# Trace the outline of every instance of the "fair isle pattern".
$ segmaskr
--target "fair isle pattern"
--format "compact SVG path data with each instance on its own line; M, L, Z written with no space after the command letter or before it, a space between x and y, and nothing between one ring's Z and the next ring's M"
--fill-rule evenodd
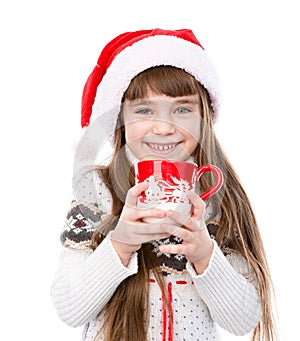
M96 203L92 204L84 202L79 202L73 201L71 205L70 209L67 215L63 232L61 236L61 240L64 246L73 248L78 249L89 249L91 246L91 241L93 233L96 227L99 223L104 213L98 207Z
M156 240L151 242L153 249L151 250L155 253L159 260L160 268L165 276L173 274L177 274L181 273L184 274L187 272L186 267L187 260L185 256L181 254L177 254L163 253L159 251L159 246L162 245L172 244L173 245L179 244L183 241L181 239L174 236L164 239ZM212 239L215 239L216 234L218 226L217 222L212 222L207 225L207 227L210 235Z

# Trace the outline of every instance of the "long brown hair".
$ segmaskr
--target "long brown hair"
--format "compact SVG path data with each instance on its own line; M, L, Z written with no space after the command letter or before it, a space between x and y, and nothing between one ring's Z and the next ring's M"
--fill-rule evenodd
M273 288L261 236L251 205L239 179L216 138L213 128L213 122L214 116L207 91L190 75L184 71L170 66L160 66L146 70L134 78L124 95L124 99L133 100L145 97L150 90L158 94L163 94L173 97L199 94L201 121L201 138L193 155L196 163L200 165L209 163L217 165L224 171L224 187L211 199L210 204L213 208L210 220L218 213L219 221L215 238L222 251L239 253L247 260L250 269L254 271L261 300L262 312L262 318L253 332L252 341L263 340L270 341L276 339L275 326L271 308ZM151 250L148 244L144 244L138 252L138 273L129 277L121 283L108 303L106 308L103 327L101 331L105 333L105 340L110 341L122 340L127 341L137 340L147 341L149 279L150 271L153 272L164 294L164 283L162 274L159 269L156 255ZM97 229L93 236L93 245L94 249L100 244L106 234L115 227L122 210L127 192L134 184L134 172L124 150L125 140L121 116L120 114L115 134L115 147L112 159L108 166L99 168L99 173L111 193L113 200L112 212ZM202 178L201 188L205 189L211 186L211 178Z

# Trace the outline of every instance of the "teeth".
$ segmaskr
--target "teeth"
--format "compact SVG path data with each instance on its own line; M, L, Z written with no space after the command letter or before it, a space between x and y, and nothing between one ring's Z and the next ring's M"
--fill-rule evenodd
M149 142L149 146L154 149L160 151L165 151L173 148L177 145L175 144L177 143L168 145L164 145L150 144Z

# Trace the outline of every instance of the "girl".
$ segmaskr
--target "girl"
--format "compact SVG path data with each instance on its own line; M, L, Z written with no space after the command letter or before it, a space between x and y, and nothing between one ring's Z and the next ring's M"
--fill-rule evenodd
M84 325L83 340L139 340L219 340L217 325L238 336L252 332L252 340L274 340L275 336L271 310L271 281L263 246L253 211L239 180L218 142L213 129L219 110L219 94L214 70L203 48L190 30L175 31L156 29L125 33L112 40L103 50L93 71L87 81L82 98L82 125L88 129L103 126L97 134L107 133L115 149L108 166L95 167L82 173L73 184L75 194L62 235L63 248L59 268L52 286L52 296L55 307L62 320L73 327ZM164 158L206 164L215 164L224 172L224 184L221 190L205 203L195 193L189 192L189 199L193 207L192 214L188 217L176 211L163 212L155 208L144 210L137 208L137 197L148 188L146 183L134 184L133 164L138 160ZM174 224L149 224L142 221L144 217L170 217ZM211 186L211 180L205 176L199 184L202 191ZM91 116L94 121L89 126Z

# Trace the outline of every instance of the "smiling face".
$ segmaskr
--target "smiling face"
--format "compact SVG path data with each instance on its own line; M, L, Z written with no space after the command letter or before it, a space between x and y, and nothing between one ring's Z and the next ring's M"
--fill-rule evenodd
M136 157L141 160L152 159L171 159L181 161L186 160L194 151L198 145L202 123L208 119L205 103L210 103L207 91L192 75L181 69L170 66L158 66L145 70L132 79L130 84L123 97L122 102L122 110L119 124L124 122L125 130L125 135L122 144L126 141L128 146Z
M125 127L125 136L126 142L133 153L139 160L156 159L167 159L183 161L189 157L195 149L198 143L200 136L200 121L201 117L200 113L199 96L195 95L172 97L155 93L150 90L145 98L133 100L125 100L122 108L123 120Z

